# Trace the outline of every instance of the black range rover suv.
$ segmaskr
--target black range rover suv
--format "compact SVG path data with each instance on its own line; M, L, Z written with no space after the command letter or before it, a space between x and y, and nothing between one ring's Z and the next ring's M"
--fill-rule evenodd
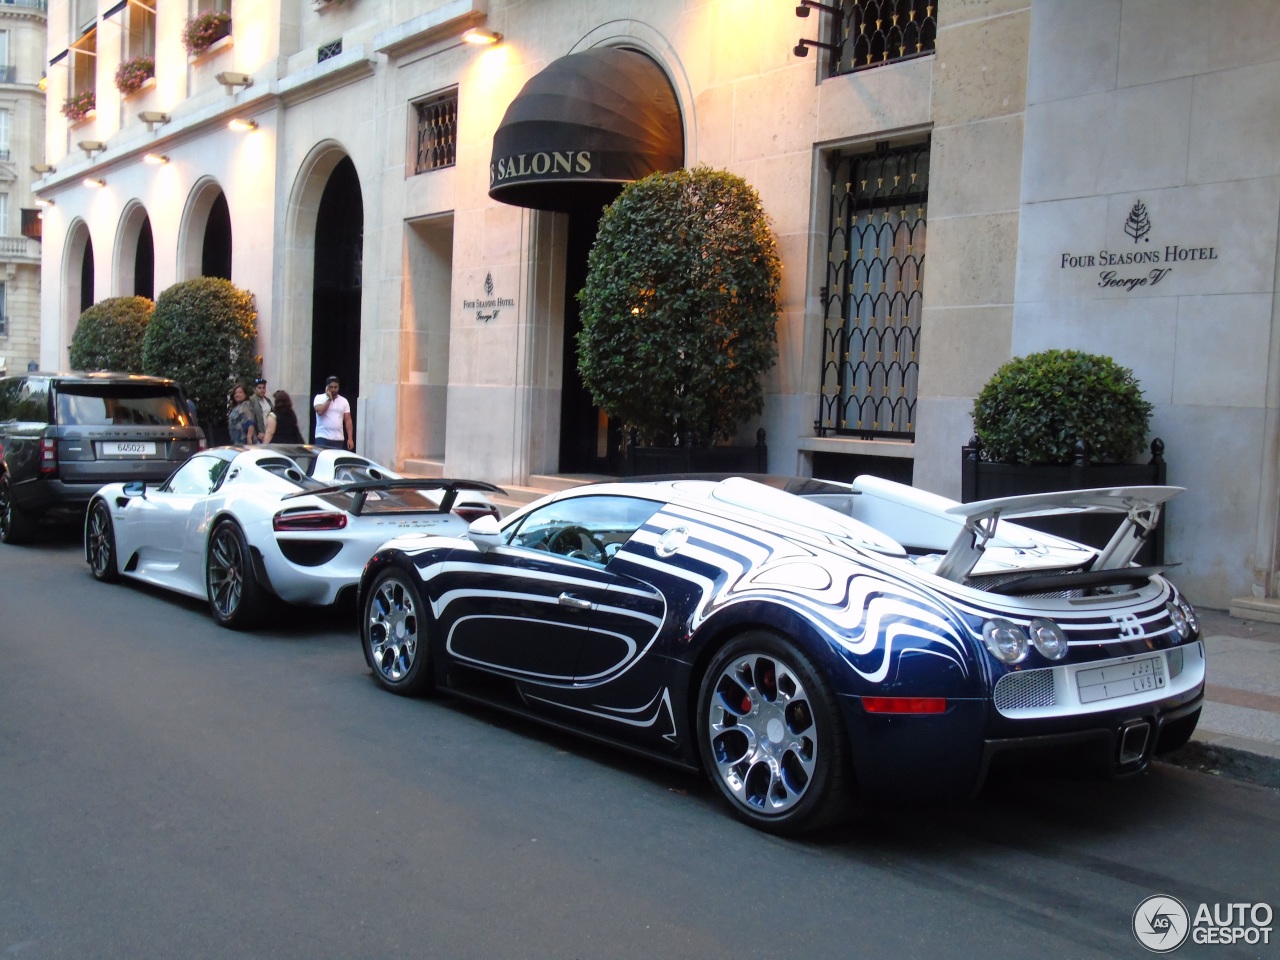
M175 467L205 445L203 432L196 426L182 390L176 382L165 378L113 373L30 373L0 378L0 540L8 544L33 540L40 515L72 517L82 511L95 491L107 483L132 480L159 481L168 477Z

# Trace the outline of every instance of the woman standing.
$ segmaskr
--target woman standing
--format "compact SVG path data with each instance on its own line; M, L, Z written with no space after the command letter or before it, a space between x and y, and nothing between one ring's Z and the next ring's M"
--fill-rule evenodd
M273 394L274 408L267 416L263 443L290 443L301 444L305 442L298 425L296 414L289 394L281 389Z
M244 382L237 382L232 390L230 401L231 408L228 417L228 425L231 444L253 444L256 440L256 432L253 405L249 399L249 390Z

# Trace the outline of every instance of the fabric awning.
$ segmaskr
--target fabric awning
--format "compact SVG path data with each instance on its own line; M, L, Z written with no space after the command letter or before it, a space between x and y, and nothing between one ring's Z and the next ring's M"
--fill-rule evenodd
M645 54L623 48L605 47L559 58L528 81L509 106L493 138L489 196L498 201L536 209L566 211L602 205L613 200L625 184L654 172L680 169L684 159L682 119L674 90L661 68Z

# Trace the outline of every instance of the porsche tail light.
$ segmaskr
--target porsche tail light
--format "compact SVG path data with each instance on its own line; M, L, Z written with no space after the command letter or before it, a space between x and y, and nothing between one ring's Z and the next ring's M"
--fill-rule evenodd
M278 532L306 532L344 529L347 524L347 514L330 511L296 511L276 514L273 519L273 531Z
M467 504L459 506L455 506L452 512L459 516L468 523L485 516L491 516L497 519L501 519L500 511L494 506L489 504Z
M42 438L41 443L41 452L40 473L41 477L52 477L58 474L58 466L56 445L57 441L53 438Z
M862 697L862 703L868 713L892 714L936 714L946 712L946 699L939 697Z

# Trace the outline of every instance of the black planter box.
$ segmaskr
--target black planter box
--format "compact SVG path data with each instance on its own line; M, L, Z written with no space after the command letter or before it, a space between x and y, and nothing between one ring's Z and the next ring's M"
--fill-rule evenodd
M697 473L726 474L767 474L767 447L764 441L764 430L757 430L757 444L753 446L728 446L700 447L687 444L675 447L628 446L624 467L624 475L629 477Z
M973 442L962 449L962 503L1037 493L1105 487L1166 485L1166 464L1163 457L1164 443L1157 439L1152 441L1152 457L1149 463L1127 464L1087 464L1081 456L1071 465L1026 465L989 462L981 459L981 447ZM1081 515L1059 517L1018 519L1019 524L1099 548L1104 547L1124 519L1116 514ZM1162 564L1164 560L1166 511L1162 509L1159 521L1147 544L1142 547L1136 559L1141 564Z

